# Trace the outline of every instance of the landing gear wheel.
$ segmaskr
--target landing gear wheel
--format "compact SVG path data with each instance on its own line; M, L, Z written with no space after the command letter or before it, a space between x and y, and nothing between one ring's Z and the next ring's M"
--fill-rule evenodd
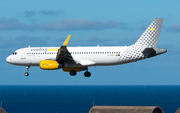
M78 73L76 71L72 70L69 72L71 76L74 76Z
M87 71L84 73L85 78L86 77L90 77L91 75L91 73Z
M26 71L24 74L25 76L29 76L29 73L28 73L30 66L26 66L27 73Z
M29 76L29 73L27 72L26 71L24 75L26 76Z

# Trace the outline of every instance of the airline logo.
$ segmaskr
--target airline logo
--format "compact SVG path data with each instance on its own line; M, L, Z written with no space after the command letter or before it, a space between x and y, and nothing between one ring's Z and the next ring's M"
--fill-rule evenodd
M30 51L47 51L49 49L45 48L32 48L34 49L30 49Z
M48 51L58 51L59 48L48 48Z
M155 28L151 28L151 31L155 30L153 29Z

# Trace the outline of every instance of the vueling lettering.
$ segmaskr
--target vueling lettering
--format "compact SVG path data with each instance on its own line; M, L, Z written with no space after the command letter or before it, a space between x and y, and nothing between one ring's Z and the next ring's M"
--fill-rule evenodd
M48 48L48 51L58 51L59 48Z

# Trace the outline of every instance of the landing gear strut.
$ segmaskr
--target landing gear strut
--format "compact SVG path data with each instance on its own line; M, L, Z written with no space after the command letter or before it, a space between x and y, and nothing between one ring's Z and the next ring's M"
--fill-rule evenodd
M72 70L69 72L71 76L74 76L78 73L74 70Z
M25 76L29 76L29 73L28 73L30 66L26 66L27 73L26 71L24 74Z

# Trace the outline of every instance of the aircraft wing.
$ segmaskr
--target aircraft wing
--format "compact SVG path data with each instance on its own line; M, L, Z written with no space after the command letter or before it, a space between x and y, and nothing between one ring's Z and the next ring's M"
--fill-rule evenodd
M71 33L67 38L63 44L58 50L57 56L56 57L56 61L61 62L66 62L76 64L83 66L90 66L95 64L95 62L87 60L77 59L73 59L73 58L67 48L68 43L71 36Z
M57 57L56 55L56 60L62 62L68 62L75 63L75 62L72 57L70 53L67 48L68 43L71 36L71 33L67 38L63 44L58 50Z

